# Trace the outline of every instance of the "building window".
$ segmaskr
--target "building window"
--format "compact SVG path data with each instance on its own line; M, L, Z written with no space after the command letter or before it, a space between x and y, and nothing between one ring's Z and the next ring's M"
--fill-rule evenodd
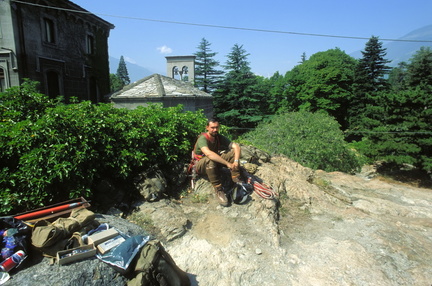
M181 72L180 72L178 67L176 66L174 66L172 70L172 78L174 79L181 80Z
M87 35L86 40L86 53L90 55L94 54L95 53L94 44L94 37L90 35Z
M189 81L188 72L188 68L187 66L183 66L181 73L181 80L184 81Z
M45 42L51 43L55 43L56 42L55 31L55 27L54 23L51 19L45 18L44 19L44 33L45 39L44 37Z

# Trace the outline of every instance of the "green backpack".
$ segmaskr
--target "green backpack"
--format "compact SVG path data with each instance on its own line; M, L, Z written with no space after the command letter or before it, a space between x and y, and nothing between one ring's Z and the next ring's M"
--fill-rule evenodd
M134 270L135 277L126 284L129 286L139 286L143 285L150 286L187 286L191 285L189 278L186 273L178 267L170 255L158 240L152 240L147 242L141 250Z
M93 212L84 208L73 209L68 218L64 218L60 217L53 222L46 220L41 220L36 222L33 228L31 238L31 242L34 247L42 252L44 256L55 257L58 251L65 250L67 245L71 247L78 247L84 244L78 231L94 223L95 215Z

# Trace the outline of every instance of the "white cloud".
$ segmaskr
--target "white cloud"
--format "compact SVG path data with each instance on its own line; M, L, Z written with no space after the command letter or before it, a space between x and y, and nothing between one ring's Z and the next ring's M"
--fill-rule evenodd
M124 57L125 61L130 62L128 63L136 64L137 62L133 59L129 57Z
M168 54L172 53L172 49L168 47L165 45L162 46L157 48L158 51L163 54Z

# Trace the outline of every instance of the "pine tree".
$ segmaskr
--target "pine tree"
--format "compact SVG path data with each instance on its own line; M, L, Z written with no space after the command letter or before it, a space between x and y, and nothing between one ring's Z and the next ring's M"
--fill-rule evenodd
M420 86L420 87L429 89L431 92L432 84L432 51L430 47L421 47L415 54L411 59L411 61L407 69L407 75L406 82L408 86L413 87Z
M249 55L243 47L243 45L239 46L238 44L235 44L231 50L231 53L227 55L228 59L226 63L223 67L231 73L236 73L249 74L251 71L249 64L250 64L247 60L247 59Z
M362 51L363 56L358 63L354 75L353 96L350 101L350 106L348 107L349 121L349 126L351 130L361 130L359 131L369 130L381 124L383 106L379 106L379 96L388 89L388 84L385 76L390 72L390 67L386 65L391 61L385 59L386 54L386 50L379 41L378 37L372 36L366 44L364 52ZM359 139L360 134L356 139Z
M209 93L215 90L218 83L220 82L223 71L215 69L220 63L212 58L218 53L211 51L210 47L211 43L209 43L204 37L200 43L198 47L198 51L194 54L196 57L195 66L195 86L199 88L205 92Z
M432 90L432 50L422 48L414 55L409 63L404 63L392 71L390 81L394 85L387 91L382 91L375 99L375 108L381 108L375 112L376 121L380 123L372 128L370 133L363 136L363 142L367 143L363 148L363 153L374 160L382 160L392 166L399 166L403 164L411 164L422 170L431 172L432 168L432 139L430 135L432 128L430 122L432 122L432 99L430 95Z
M358 86L357 89L367 92L381 91L387 89L387 82L385 76L390 72L390 68L387 64L391 61L385 59L386 54L386 49L382 47L382 42L379 42L379 37L372 36L366 44L365 49L362 53L363 57L359 61L356 71L356 79L355 79L357 83L364 83L367 85L363 87Z
M409 99L404 101L407 111L406 117L412 118L415 124L411 130L416 131L415 136L411 137L410 140L416 142L417 146L421 149L417 157L417 166L426 171L431 172L432 170L432 138L430 135L432 132L432 99L431 95L432 91L432 50L428 47L422 47L410 60L410 62L407 67L407 71L406 82L407 88L412 95Z
M248 55L241 45L235 44L231 51L227 56L228 60L224 66L227 72L222 83L214 94L214 109L217 117L222 119L223 123L229 126L244 127L253 127L264 118L262 105L267 104L267 100L263 100L264 95L258 86L257 76L252 73L247 59Z
M123 56L121 56L120 59L119 64L116 75L123 82L123 86L126 85L130 84L130 80L127 69L125 61Z

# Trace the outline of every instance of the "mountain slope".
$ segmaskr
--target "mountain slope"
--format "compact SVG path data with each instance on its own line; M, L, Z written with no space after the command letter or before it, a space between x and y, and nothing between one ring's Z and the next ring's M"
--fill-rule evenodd
M157 73L156 72L141 66L125 61L128 72L129 77L132 83L146 77L155 73ZM119 59L110 56L109 59L110 73L112 74L116 74L119 63Z
M432 42L428 43L422 42L391 42L384 46L387 50L387 58L392 61L390 66L397 66L398 63L403 61L408 62L413 55L423 46L432 48ZM415 30L400 38L400 39L405 40L425 40L432 41L432 24L419 29Z
M393 67L397 66L401 61L409 62L410 58L423 46L430 47L432 48L432 42L408 42L395 41L391 42L385 42L383 47L387 49L387 54L386 58L392 62L389 65ZM423 40L432 41L432 24L424 27L417 29L398 39L401 40L408 40L421 41ZM357 51L350 54L353 58L361 58L362 56L361 51Z

